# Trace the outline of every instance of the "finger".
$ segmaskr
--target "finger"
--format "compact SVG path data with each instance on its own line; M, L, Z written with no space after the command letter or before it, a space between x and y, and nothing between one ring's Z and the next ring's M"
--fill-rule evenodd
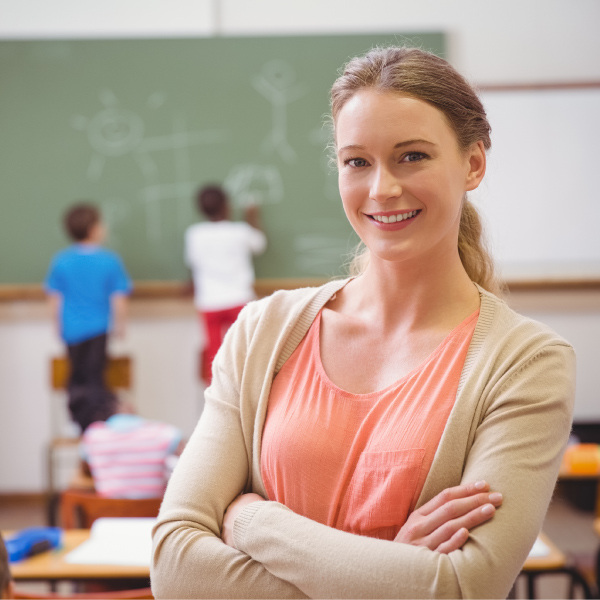
M469 537L469 530L465 528L459 528L450 539L444 542L438 546L435 550L440 553L447 554L455 550L459 549L465 544Z
M489 491L489 484L485 481L472 482L474 483L463 484L445 489L431 500L418 509L421 514L426 515L430 514L442 506L453 500L464 498L477 494Z
M450 500L427 515L423 515L420 509L412 514L406 524L408 529L403 526L401 538L405 541L404 534L408 535L409 540L422 540L429 548L435 548L452 537L456 531L462 527L476 526L486 514L480 515L476 510L487 504L500 505L502 501L502 495L498 493L490 494L486 492L472 496ZM465 519L467 515L471 516Z
M471 530L489 520L493 517L498 507L490 503L488 503L479 508L473 510L462 517L456 520L456 524Z
M462 529L471 530L489 520L493 517L496 511L496 505L486 502L483 506L477 507L460 517L447 522L436 530L427 538L426 543L428 547L439 547L447 541L451 540L456 533Z
M493 506L499 506L502 501L502 495L496 492L490 494L486 492L470 496L451 500L438 508L430 514L427 523L429 529L429 533L433 532L447 523L459 519L485 505L490 504Z

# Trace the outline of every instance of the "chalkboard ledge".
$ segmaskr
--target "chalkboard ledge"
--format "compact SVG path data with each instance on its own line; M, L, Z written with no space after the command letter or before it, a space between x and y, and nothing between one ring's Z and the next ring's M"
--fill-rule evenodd
M591 279L555 279L521 280L508 281L507 285L509 292L534 291L600 291L600 277ZM135 283L132 299L172 299L192 297L192 290L189 282L169 281L141 281ZM258 279L255 284L256 293L260 297L268 295L277 290L316 286L326 283L326 278L270 278ZM40 301L46 299L42 286L38 284L16 284L14 285L0 285L0 303L15 302Z
M134 290L131 299L172 299L192 297L192 288L189 282L171 281L140 281L134 283ZM281 289L295 289L303 287L320 286L328 280L326 278L316 278L272 278L258 279L255 283L255 289L258 296L262 297ZM40 284L6 284L0 286L0 302L45 301L45 294L43 288Z

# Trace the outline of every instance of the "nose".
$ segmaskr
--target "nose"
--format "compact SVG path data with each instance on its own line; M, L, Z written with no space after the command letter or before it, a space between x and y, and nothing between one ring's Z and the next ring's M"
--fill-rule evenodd
M390 168L385 165L378 165L372 172L372 179L370 187L370 198L381 203L393 198L398 198L402 193L402 187L400 181Z

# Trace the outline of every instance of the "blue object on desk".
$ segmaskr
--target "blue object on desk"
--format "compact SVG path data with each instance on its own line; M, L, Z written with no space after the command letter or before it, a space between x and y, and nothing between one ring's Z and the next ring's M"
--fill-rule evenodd
M60 546L62 529L55 527L33 527L19 531L5 541L9 557L9 561L14 562L41 552Z

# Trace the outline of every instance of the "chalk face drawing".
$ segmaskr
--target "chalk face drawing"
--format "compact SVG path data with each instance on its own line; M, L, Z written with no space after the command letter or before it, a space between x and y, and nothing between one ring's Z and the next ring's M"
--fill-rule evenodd
M88 178L93 181L97 181L102 177L107 157L120 157L135 151L144 136L144 124L141 118L136 114L119 106L116 96L109 90L103 90L100 95L101 102L105 107L90 119L80 115L72 116L71 123L73 127L86 133L89 144L94 151L89 164L87 172Z
M119 105L116 95L111 90L103 90L100 94L100 100L104 108L89 119L80 115L72 116L71 123L74 128L85 132L93 152L87 171L88 179L95 182L103 178L107 161L131 156L142 178L137 199L143 206L146 223L146 237L151 244L161 242L163 235L164 209L171 218L175 212L175 224L181 230L187 223L190 198L197 185L197 175L192 178L190 150L193 146L209 146L227 141L229 133L220 129L188 131L184 115L172 115L172 130L162 135L149 136L144 122L140 115ZM159 91L151 94L146 103L148 108L159 109L166 105L166 94ZM159 163L165 161L165 152L170 156L169 163L173 165L173 170L166 179L160 174ZM119 201L114 198L110 201L113 206ZM116 214L113 207L108 216Z
M96 114L91 121L88 131L88 135L91 146L100 153L110 156L119 156L134 150L144 136L144 126L141 119L135 114L120 107L110 107Z
M285 61L278 59L274 59L264 64L260 72L252 81L254 88L271 104L272 116L272 127L262 145L262 149L268 153L275 153L285 162L292 165L297 159L297 153L288 141L287 106L308 93L308 87L296 81L296 75L293 68Z

